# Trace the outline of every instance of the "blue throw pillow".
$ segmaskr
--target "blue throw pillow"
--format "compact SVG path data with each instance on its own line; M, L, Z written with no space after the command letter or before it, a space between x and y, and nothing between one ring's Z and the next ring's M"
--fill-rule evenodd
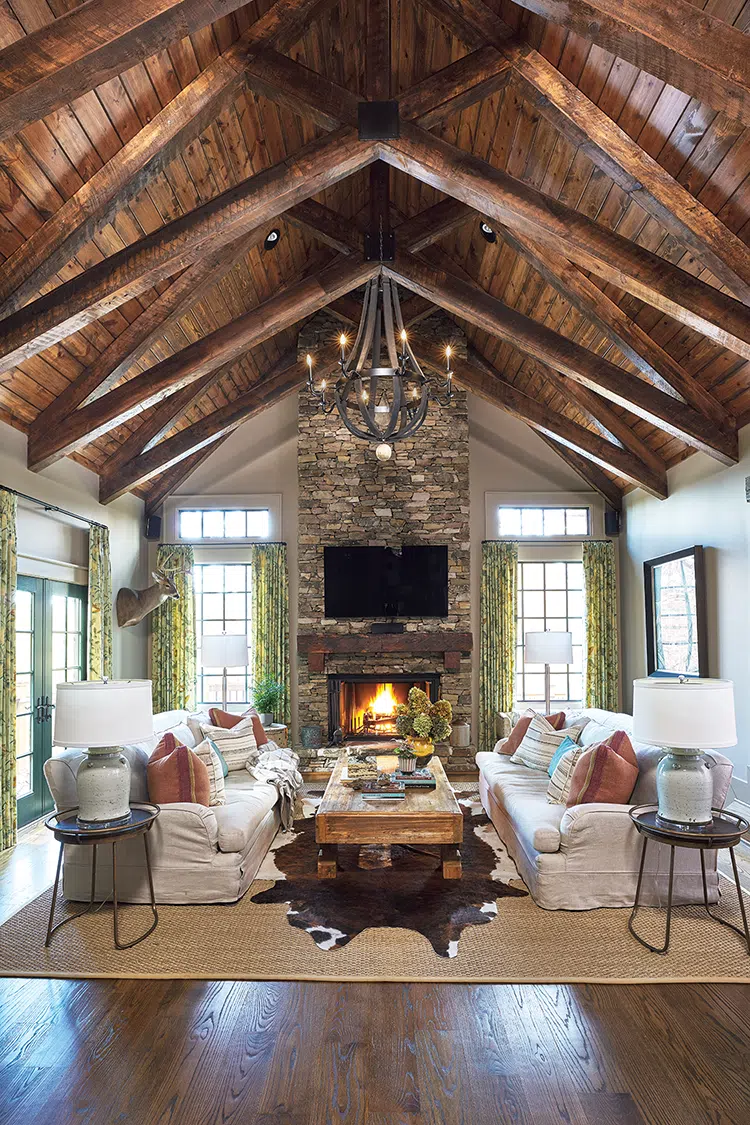
M223 778L226 778L229 771L227 763L218 746L211 738L207 739L212 749L214 750L220 760Z
M556 768L564 754L569 750L578 745L571 737L566 737L559 746L550 762L547 770L548 774L551 778Z

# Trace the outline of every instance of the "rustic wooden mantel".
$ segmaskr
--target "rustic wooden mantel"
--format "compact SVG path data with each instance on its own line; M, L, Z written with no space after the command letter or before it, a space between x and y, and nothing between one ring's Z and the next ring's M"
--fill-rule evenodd
M378 653L442 653L446 672L459 671L461 656L472 651L473 641L472 634L446 631L432 632L423 631L394 634L337 635L333 634L303 634L298 636L298 653L307 654L310 672L321 673L325 671L326 657L329 653L361 654Z

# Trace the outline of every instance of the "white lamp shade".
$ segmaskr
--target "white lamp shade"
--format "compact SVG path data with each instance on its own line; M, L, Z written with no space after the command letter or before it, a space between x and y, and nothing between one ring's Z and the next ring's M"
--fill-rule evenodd
M524 657L525 663L534 664L569 664L573 663L572 638L572 633L562 631L526 632L524 640Z
M120 746L124 744L146 741L153 736L152 685L150 680L124 680L120 681L95 681L65 682L57 685L55 705L53 741L55 745L82 748Z
M217 635L209 635L203 634L201 642L201 662L203 667L218 668L234 668L248 666L248 639L246 635L223 634Z
M643 678L634 681L633 710L633 736L636 741L652 745L685 749L715 749L734 746L737 742L734 702L734 686L731 680L697 678L685 680L654 678Z

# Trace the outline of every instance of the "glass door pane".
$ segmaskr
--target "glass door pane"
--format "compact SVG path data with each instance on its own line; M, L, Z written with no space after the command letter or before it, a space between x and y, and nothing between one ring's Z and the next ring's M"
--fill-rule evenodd
M34 761L41 751L37 704L45 675L39 657L38 631L43 629L44 614L43 581L21 576L18 580L15 603L16 613L16 791L19 824L24 824L38 815L41 802Z

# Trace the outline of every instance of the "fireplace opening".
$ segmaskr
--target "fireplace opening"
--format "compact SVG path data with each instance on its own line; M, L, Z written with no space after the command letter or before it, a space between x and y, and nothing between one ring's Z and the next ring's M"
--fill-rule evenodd
M419 674L417 675L345 676L329 675L329 736L332 740L336 730L340 728L345 739L380 740L391 740L397 737L396 718L396 705L407 702L409 690L415 686L426 692L433 702L439 698L440 674Z

